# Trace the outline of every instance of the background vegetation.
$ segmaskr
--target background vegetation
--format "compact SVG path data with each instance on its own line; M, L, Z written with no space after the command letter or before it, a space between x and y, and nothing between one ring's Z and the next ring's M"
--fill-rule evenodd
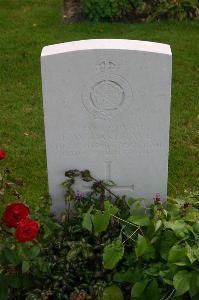
M199 192L193 193L187 193L185 197L175 198L168 198L167 210L163 207L159 193L155 195L153 204L149 209L143 199L120 198L109 190L114 184L110 181L97 181L88 170L68 170L65 174L65 200L68 205L59 222L55 221L46 209L51 203L46 199L39 204L29 208L23 204L16 203L4 207L8 192L12 193L15 186L5 179L0 181L5 187L6 192L0 200L0 213L4 213L0 226L0 300L113 300L143 300L147 299L160 300L187 300L191 299L198 300L199 292ZM82 193L75 193L72 186L76 180L82 180L91 184L91 192L86 195ZM141 208L143 214L138 214ZM71 200L73 204L73 209L71 209Z
M197 189L199 185L199 87L198 57L199 49L199 25L198 21L182 22L182 23L171 21L150 24L94 23L85 22L77 24L67 25L62 22L62 1L52 0L17 0L1 0L0 5L0 112L0 144L7 152L7 159L1 163L12 168L14 174L24 179L26 183L23 193L26 201L37 203L41 201L39 197L47 190L47 178L44 133L41 87L40 64L40 54L43 46L56 43L82 39L101 38L120 38L144 40L167 43L171 45L173 56L173 75L170 144L169 175L169 195L182 194L185 189Z
M86 16L91 20L107 20L122 19L128 18L132 20L151 21L163 19L171 19L182 20L198 18L199 16L199 4L198 0L80 0L80 13Z

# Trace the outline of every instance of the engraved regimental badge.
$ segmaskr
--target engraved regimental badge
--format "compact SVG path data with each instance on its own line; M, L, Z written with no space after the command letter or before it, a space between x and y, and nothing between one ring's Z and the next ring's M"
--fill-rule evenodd
M99 73L91 78L87 83L82 94L82 99L85 109L96 118L110 119L126 104L132 99L132 91L130 86L126 79L119 75L115 74L116 65L112 61L104 60L99 65Z

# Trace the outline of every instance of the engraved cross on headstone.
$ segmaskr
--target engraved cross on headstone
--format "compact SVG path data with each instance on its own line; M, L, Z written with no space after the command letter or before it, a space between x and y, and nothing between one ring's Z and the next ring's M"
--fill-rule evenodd
M130 185L119 185L108 188L113 192L115 192L115 193L124 191L125 192L133 192L134 190L134 185L132 184ZM112 171L111 164L112 166L112 161L105 161L105 180L108 181L112 181ZM88 185L84 185L81 187L81 191L85 193L90 192L90 185L88 182ZM108 193L107 191L106 194Z
M127 191L133 192L134 190L134 185L132 184L130 185L121 185L121 186L119 185L111 187L110 190L114 192ZM106 161L105 164L105 179L107 180L111 180L112 182L112 173L111 175L112 167L111 169L112 162L110 161Z

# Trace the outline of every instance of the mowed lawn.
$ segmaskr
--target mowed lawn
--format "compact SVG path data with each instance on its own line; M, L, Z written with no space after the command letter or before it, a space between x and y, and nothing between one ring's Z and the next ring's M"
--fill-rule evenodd
M69 25L64 24L62 18L62 1L54 0L0 0L0 147L6 148L7 156L6 160L0 162L2 166L10 167L15 175L23 178L26 184L23 190L23 199L39 204L40 196L47 192L47 178L43 119L40 70L40 54L43 46L56 43L82 39L101 38L114 38L135 39L167 43L171 45L173 56L172 102L171 113L170 149L168 195L182 195L185 189L190 190L199 190L199 22L186 22L182 23L172 22L167 22L147 24L140 24L106 23L94 24L87 22Z

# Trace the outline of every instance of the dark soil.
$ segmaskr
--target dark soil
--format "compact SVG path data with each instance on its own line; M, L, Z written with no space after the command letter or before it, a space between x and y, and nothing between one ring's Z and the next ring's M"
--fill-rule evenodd
M78 0L64 0L64 21L67 23L71 23L79 21L81 18L80 19L79 9L80 1Z

